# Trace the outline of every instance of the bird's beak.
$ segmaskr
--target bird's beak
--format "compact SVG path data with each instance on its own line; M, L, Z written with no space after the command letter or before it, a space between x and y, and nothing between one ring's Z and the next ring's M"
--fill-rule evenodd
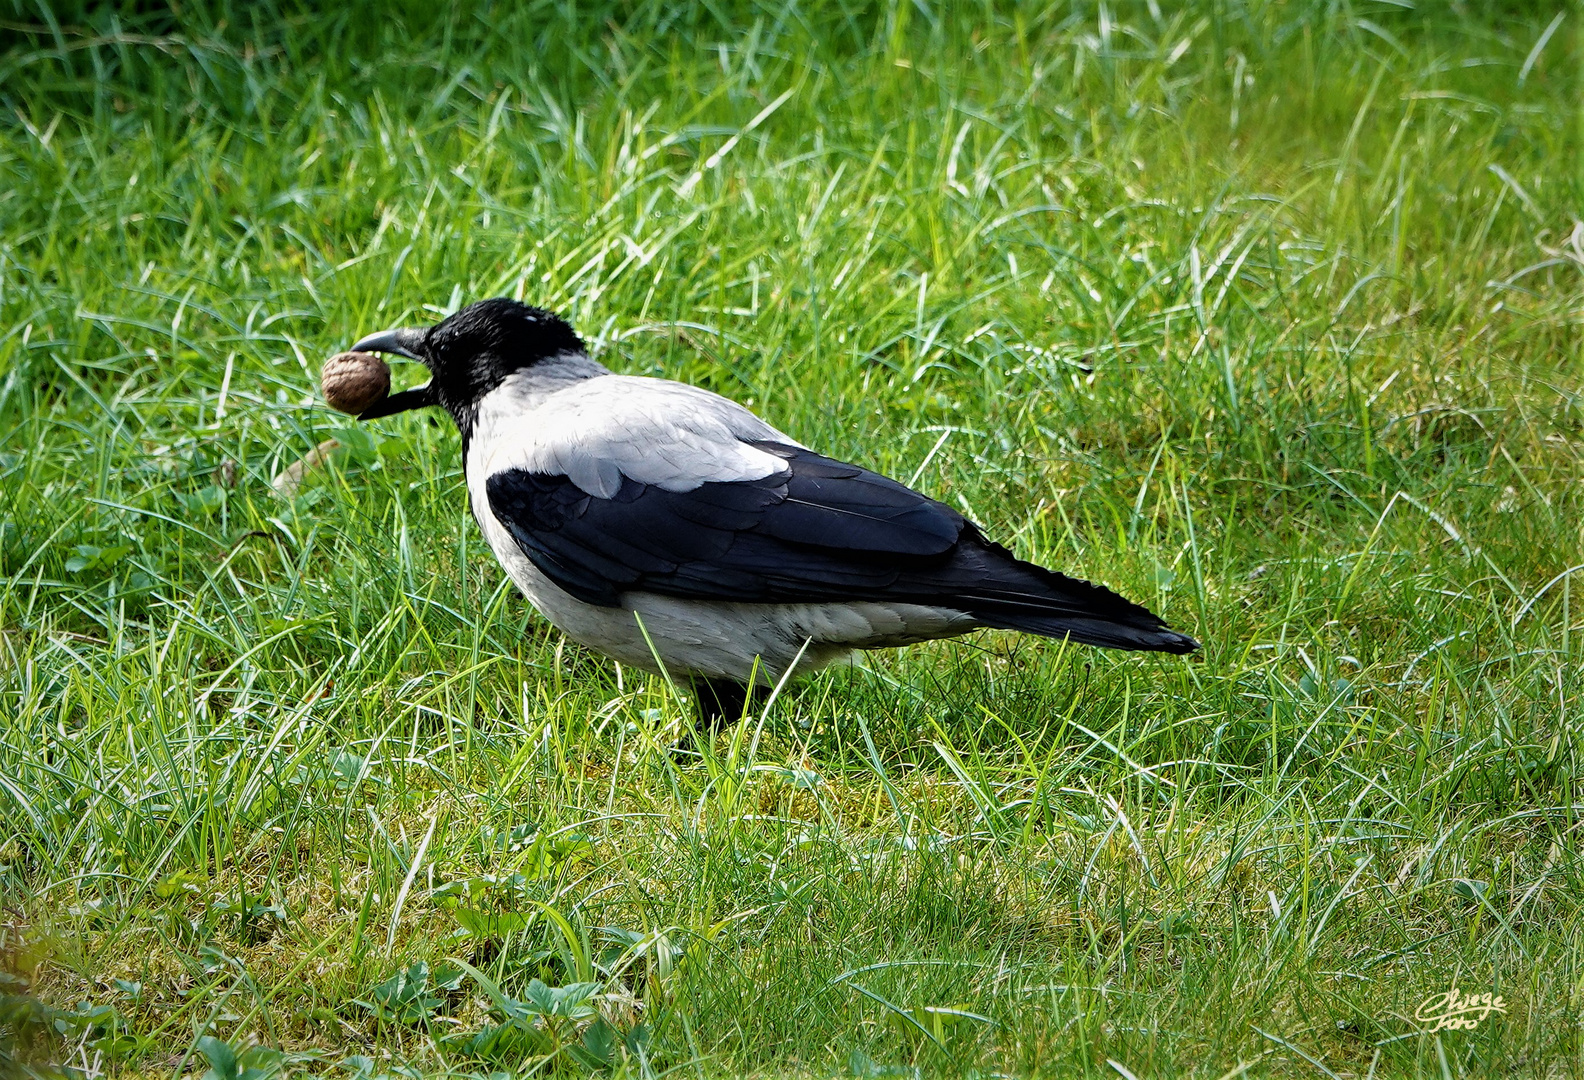
M357 415L359 420L365 421L439 404L433 393L432 386L426 385L388 396Z
M395 329L381 332L363 338L353 345L349 351L354 352L373 352L399 355L422 362L425 358L418 351L425 335L424 331L412 329Z
M424 337L424 331L412 329L394 329L363 337L351 347L350 352L368 352L398 355L428 363L419 350ZM430 384L390 395L359 414L358 419L365 421L439 404Z

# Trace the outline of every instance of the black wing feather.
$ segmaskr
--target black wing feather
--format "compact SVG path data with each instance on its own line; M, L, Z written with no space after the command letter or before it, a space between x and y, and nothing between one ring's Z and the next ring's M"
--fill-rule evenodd
M706 483L688 492L673 492L627 479L609 500L589 495L564 476L510 469L492 475L485 482L490 509L538 569L575 598L601 606L618 606L623 592L643 591L690 599L758 603L806 603L881 599L960 609L986 624L1124 648L1190 651L1193 639L1169 631L1156 616L1110 591L1016 559L954 510L881 475L801 449L768 443L756 445L787 460L789 471L757 480Z

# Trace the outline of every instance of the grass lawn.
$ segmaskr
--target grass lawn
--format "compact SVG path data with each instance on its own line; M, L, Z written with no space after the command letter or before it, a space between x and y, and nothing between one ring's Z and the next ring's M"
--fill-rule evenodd
M1575 4L1229 0L1004 4L508 4L316 13L287 3L51 5L0 2L0 1029L0 1069L265 1080L270 1075L977 1076L1564 1076L1584 1071L1584 528L1584 11ZM690 711L663 682L584 652L537 619L505 579L471 521L451 423L417 412L360 427L318 403L318 365L359 336L502 294L563 311L612 368L691 381L740 400L809 445L890 474L962 509L1025 556L1111 585L1205 642L1194 657L1131 656L995 632L866 658L788 690L763 716L692 754L672 750ZM1473 1028L1432 1029L1450 990L1502 998ZM339 446L290 499L271 479L329 438Z

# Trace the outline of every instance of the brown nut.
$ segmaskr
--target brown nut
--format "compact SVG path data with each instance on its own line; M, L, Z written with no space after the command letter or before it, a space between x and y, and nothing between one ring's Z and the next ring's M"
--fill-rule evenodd
M383 359L371 353L346 352L335 355L325 362L321 376L321 388L327 404L341 412L358 415L388 396L390 387L390 369Z

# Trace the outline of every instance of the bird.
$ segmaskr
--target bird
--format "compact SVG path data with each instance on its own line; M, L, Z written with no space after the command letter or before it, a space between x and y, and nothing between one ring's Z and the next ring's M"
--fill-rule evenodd
M430 406L444 409L459 430L470 509L498 562L534 608L569 639L619 662L690 684L700 719L714 730L744 717L748 706L790 673L800 677L862 650L902 646L991 627L1114 649L1188 654L1199 644L1148 610L1110 590L1018 558L954 508L873 471L817 453L728 398L684 382L615 373L594 359L569 323L551 311L511 299L474 302L427 328L386 330L357 340L350 351L407 357L428 367L429 383L387 397L357 415L362 422Z

